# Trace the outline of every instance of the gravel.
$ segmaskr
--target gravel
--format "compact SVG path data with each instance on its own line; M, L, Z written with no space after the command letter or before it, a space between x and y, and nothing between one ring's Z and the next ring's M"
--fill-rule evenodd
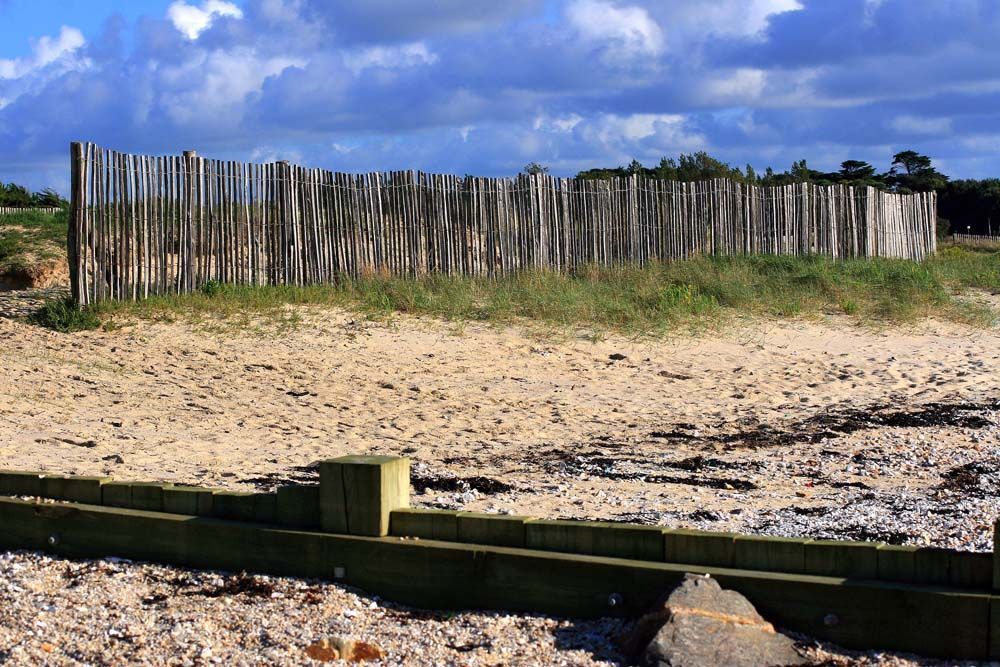
M521 614L423 611L395 604L337 584L291 578L202 571L117 559L69 560L31 552L0 552L0 665L289 665L320 664L307 655L308 648L322 641L353 640L374 646L386 656L367 665L437 665L476 666L527 665L618 666L626 664L617 649L617 639L630 630L630 622L618 619L579 620ZM843 666L892 665L904 667L978 664L973 662L935 661L897 653L848 651L790 632L815 664Z
M849 437L800 443L791 448L721 449L709 444L700 452L698 443L686 443L683 455L633 456L629 445L581 453L550 467L550 487L571 501L562 518L591 519L598 518L675 527L795 537L858 540L981 551L992 551L994 523L1000 515L1000 422L996 409L983 409L984 426L973 429L939 426L883 430ZM505 497L494 498L496 509L503 508ZM451 506L462 508L461 498L452 498ZM687 498L674 489L691 487ZM444 505L438 497L433 504Z
M198 571L120 560L72 561L31 553L0 553L0 665L54 664L297 665L313 663L305 651L314 642L343 638L367 642L386 652L385 660L369 664L402 665L616 665L620 663L613 642L626 626L621 620L579 621L538 616L475 612L450 613L413 610L334 584L296 579Z

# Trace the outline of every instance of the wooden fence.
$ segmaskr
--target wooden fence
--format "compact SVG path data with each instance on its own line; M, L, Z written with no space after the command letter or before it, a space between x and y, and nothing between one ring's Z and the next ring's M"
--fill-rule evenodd
M152 294L194 291L208 280L259 285L323 283L343 276L444 274L494 277L528 269L570 271L585 264L612 265L681 259L703 254L821 254L833 257L893 257L920 260L935 251L935 194L898 195L867 188L802 184L760 188L722 179L689 183L633 177L602 181L523 175L508 179L447 176L408 171L353 175L299 167L286 163L252 164L206 159L195 155L150 157L125 154L75 142L72 146L72 215L69 250L73 295L82 304L104 299L138 299Z
M0 215L7 215L25 213L31 212L53 214L59 212L61 209L57 207L8 207L0 206Z
M994 243L1000 244L1000 235L970 234L964 234L956 233L952 235L952 241L959 243L987 243L985 244Z

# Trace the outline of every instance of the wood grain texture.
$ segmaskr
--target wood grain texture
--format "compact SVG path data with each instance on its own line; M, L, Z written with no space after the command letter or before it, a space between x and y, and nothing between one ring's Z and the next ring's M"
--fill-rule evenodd
M320 462L320 506L321 526L324 531L356 535L384 536L389 534L391 511L409 507L409 459L389 456L346 456Z

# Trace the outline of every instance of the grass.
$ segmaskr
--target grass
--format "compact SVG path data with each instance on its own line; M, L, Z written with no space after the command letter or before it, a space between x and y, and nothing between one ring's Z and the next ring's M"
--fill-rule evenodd
M184 320L219 329L258 329L271 331L297 327L302 321L301 305L342 307L379 320L400 312L452 320L457 331L472 321L506 324L518 322L553 330L588 330L596 340L608 332L656 336L672 331L718 327L735 317L809 318L832 314L844 314L860 324L874 326L910 322L930 316L982 326L993 326L997 315L980 301L969 297L971 289L1000 292L1000 247L944 245L935 257L924 263L883 259L838 261L822 257L706 257L642 267L586 268L572 275L532 271L495 281L441 276L347 280L335 285L254 287L209 282L196 294L157 297L137 303L105 303L80 311L63 302L48 303L34 318L37 323L65 332L101 326L113 328L132 319ZM54 215L31 212L0 217L0 272L64 252L67 218L65 211Z
M93 329L101 326L101 320L93 309L79 309L72 300L68 298L51 300L47 302L30 316L29 320L37 325L65 333L69 333Z
M415 279L380 278L346 281L336 285L255 287L207 283L199 293L180 296L160 296L136 303L105 303L87 311L110 323L131 318L172 321L178 319L227 328L293 328L301 322L301 311L291 306L332 306L346 308L378 320L400 313L432 316L459 324L476 321L500 324L525 323L563 330L588 329L597 338L605 331L652 337L672 331L722 326L734 317L807 318L833 314L847 315L859 324L877 326L935 317L981 326L993 326L996 313L966 296L971 288L1000 291L1000 252L949 247L927 263L882 259L837 261L820 257L772 257L704 258L642 267L590 268L569 276L546 272L529 272L496 281L438 276Z
M941 248L935 257L927 263L930 271L952 290L968 289L970 288L987 290L994 292L1000 291L1000 245L992 247L980 246L947 245Z
M64 256L68 221L66 210L55 214L32 212L0 215L0 273L24 268L32 262Z

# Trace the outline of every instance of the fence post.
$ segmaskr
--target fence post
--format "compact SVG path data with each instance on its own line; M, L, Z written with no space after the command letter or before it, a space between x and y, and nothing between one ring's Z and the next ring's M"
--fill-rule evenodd
M408 458L385 456L346 456L320 462L320 518L322 530L326 532L370 536L386 536L389 532L390 512L409 507L410 463Z
M80 255L79 243L80 233L82 229L84 213L86 204L83 200L85 192L84 175L84 151L82 142L71 142L70 146L71 172L70 209L67 234L67 256L70 279L70 289L71 297L78 307L86 305L86 296L80 288L81 282L80 273L82 269L79 259Z
M195 240L194 211L195 203L198 192L196 181L197 152L193 150L182 151L185 176L184 204L185 216L183 223L186 229L186 246L185 260L181 265L181 270L184 272L182 282L185 288L181 291L188 292L194 291L198 277L196 273L197 261L196 252L200 252L199 244L200 240Z

